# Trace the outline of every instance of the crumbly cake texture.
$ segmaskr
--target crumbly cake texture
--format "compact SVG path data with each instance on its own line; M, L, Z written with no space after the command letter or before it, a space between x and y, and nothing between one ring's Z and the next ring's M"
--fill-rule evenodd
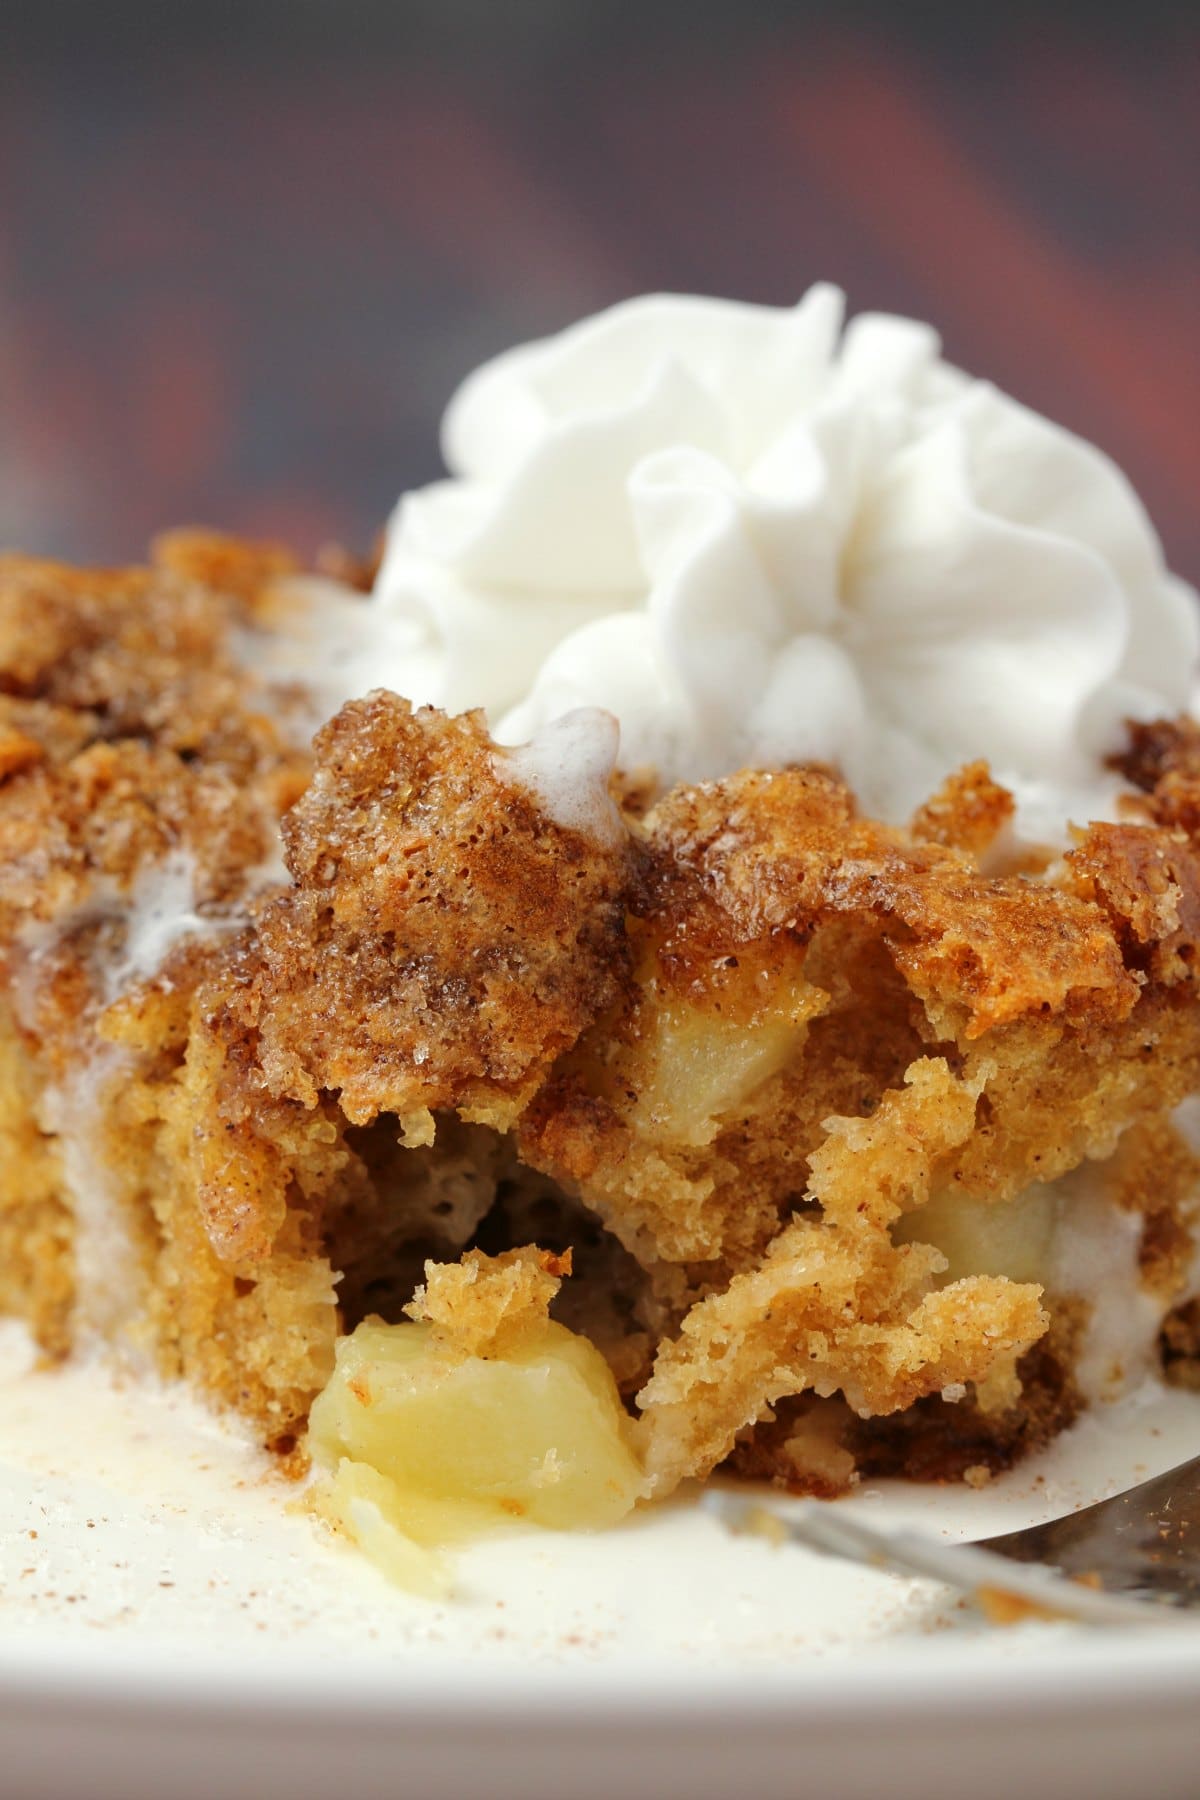
M1103 1163L1112 1208L1142 1217L1142 1279L1169 1303L1188 1279L1198 1171L1169 1114L1200 1082L1200 733L1185 723L1136 729L1123 768L1143 796L1124 823L1091 826L1053 866L1003 869L1011 800L979 764L960 771L903 831L862 818L836 776L815 768L744 774L655 796L644 780L612 784L625 823L601 840L552 817L472 714L453 719L382 692L348 704L307 749L302 694L266 686L246 643L286 626L286 554L185 532L161 541L150 568L97 574L14 557L0 563L0 917L5 993L0 1033L0 1307L27 1317L48 1356L96 1337L243 1412L278 1450L291 1451L331 1366L336 1335L370 1312L397 1320L412 1303L443 1311L464 1343L495 1337L497 1308L546 1307L603 1349L640 1426L657 1493L726 1462L812 1492L836 1492L863 1469L945 1475L1002 1466L1071 1418L1084 1299L990 1273L946 1278L946 1257L920 1236L921 1209L935 1199L994 1207L1089 1160ZM1168 1359L1190 1367L1197 1333L1185 1306L1165 1333ZM491 1264L526 1243L542 1255Z

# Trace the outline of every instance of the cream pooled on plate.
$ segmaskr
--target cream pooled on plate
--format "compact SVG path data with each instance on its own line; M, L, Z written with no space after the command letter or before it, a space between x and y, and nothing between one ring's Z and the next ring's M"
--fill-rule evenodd
M442 435L450 478L404 497L391 521L372 612L371 684L386 674L411 698L452 709L484 706L502 742L517 743L578 706L602 706L620 719L622 765L652 765L663 780L710 778L739 767L818 761L839 765L868 811L899 821L955 766L982 756L1016 793L1027 833L1058 837L1067 820L1111 811L1115 782L1103 767L1126 718L1177 714L1188 706L1200 642L1193 594L1166 570L1157 536L1126 478L1104 454L942 359L938 335L926 325L868 313L843 326L842 294L821 284L791 310L672 295L637 299L496 359L469 377L449 406Z

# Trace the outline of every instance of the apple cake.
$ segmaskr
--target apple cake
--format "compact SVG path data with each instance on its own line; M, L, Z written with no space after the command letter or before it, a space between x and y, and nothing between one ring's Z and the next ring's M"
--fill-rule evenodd
M53 1357L94 1342L241 1411L279 1452L294 1452L339 1345L365 1318L397 1322L414 1303L474 1353L494 1337L492 1309L556 1321L600 1352L631 1414L650 1493L726 1464L815 1493L837 1492L865 1469L936 1475L1003 1466L1166 1352L1188 1362L1199 1170L1178 1106L1200 1086L1200 731L1185 721L1136 728L1124 756L1129 819L1093 825L1048 867L993 868L1013 801L978 762L954 774L903 829L861 816L842 780L819 767L747 772L650 796L613 770L614 730L604 714L576 714L517 752L494 745L479 714L451 717L380 690L347 705L302 749L303 694L262 680L237 639L286 629L289 559L281 552L185 533L161 541L151 567L103 574L11 557L0 572L0 919L4 948L0 1297Z
M1193 1381L1200 1335L1200 731L1188 712L1198 625L1131 495L1099 455L941 363L923 328L878 320L838 340L824 289L780 320L688 302L639 303L484 370L451 408L445 442L453 479L403 504L375 567L306 576L287 552L190 530L160 539L147 567L90 572L12 554L0 562L0 1307L25 1318L47 1358L90 1352L189 1386L245 1418L293 1472L321 1463L325 1509L365 1542L389 1530L392 1560L484 1515L596 1524L720 1468L830 1497L868 1473L982 1480L1148 1375Z

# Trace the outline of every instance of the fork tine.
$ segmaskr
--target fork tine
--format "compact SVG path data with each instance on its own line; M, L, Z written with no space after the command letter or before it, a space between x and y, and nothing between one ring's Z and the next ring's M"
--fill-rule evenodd
M824 1554L898 1574L939 1581L963 1592L988 1616L998 1617L997 1599L1014 1603L1019 1611L1095 1625L1180 1623L1182 1617L1176 1609L1101 1592L1038 1565L1015 1564L1000 1555L969 1545L945 1544L916 1530L880 1530L827 1503L804 1503L785 1515L755 1500L712 1488L702 1497L701 1506L733 1533L759 1535L777 1544L787 1540Z

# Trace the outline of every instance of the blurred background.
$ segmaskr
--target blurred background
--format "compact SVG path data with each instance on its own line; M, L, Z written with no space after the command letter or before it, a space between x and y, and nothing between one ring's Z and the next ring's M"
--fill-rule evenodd
M198 0L193 4L0 0L0 542L97 561L133 557L163 524L201 522L289 538L307 553L329 538L364 547L401 490L438 474L437 420L453 384L485 354L636 291L670 287L788 303L818 276L843 283L855 309L885 307L934 319L952 356L1107 447L1126 467L1154 514L1176 568L1200 579L1200 14L1195 3L967 5L584 0Z

